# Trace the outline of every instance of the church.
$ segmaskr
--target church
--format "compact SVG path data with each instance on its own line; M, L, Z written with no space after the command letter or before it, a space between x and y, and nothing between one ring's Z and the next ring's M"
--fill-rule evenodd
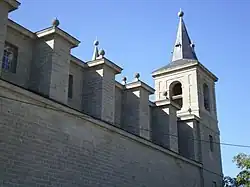
M184 21L184 11L179 11L178 16L179 22L171 62L151 73L154 81L154 88L141 80L139 73L135 74L134 81L128 83L125 76L121 82L116 80L116 75L121 74L123 69L108 58L103 49L99 49L99 41L94 41L94 47L92 59L84 61L71 54L71 50L80 44L79 40L60 28L59 20L55 19L50 27L34 32L30 31L9 18L9 13L16 11L21 7L19 2L15 0L0 0L0 135L0 183L2 187L23 186L27 187L42 186L60 186L71 187L80 186L93 187L97 186L104 187L164 187L168 186L179 187L221 187L223 175L222 170L220 143L220 134L217 117L215 84L219 79L199 61L195 52L195 46L190 37ZM149 97L154 94L155 101L150 101Z

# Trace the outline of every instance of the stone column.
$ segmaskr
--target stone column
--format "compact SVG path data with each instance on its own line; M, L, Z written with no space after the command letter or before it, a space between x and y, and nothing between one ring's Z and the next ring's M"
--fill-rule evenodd
M122 69L109 60L103 57L99 59L91 61L87 63L88 67L84 72L83 98L83 111L88 114L92 116L96 117L100 119L113 124L115 119L115 75L121 73Z
M32 65L31 79L30 84L30 88L47 96L52 99L64 104L67 104L68 100L68 83L70 62L71 50L72 48L77 46L80 42L76 39L71 36L67 33L56 26L53 26L49 28L38 32L37 34L38 38L36 42L34 55L36 59Z
M153 136L155 143L162 145L162 146L170 149L175 152L179 153L178 148L179 150L178 143L178 137L177 120L177 116L176 112L179 107L169 100L165 99L165 100L156 101L155 104L156 106L154 107L152 124Z
M144 83L138 80L138 81L130 83L125 86L125 88L122 100L123 101L122 108L122 128L123 128L129 132L140 136L146 139L150 139L150 130L151 132L150 125L150 120L149 95L154 93L154 89L150 87Z
M197 161L201 161L201 154L200 143L201 145L200 139L200 135L199 118L194 115L187 115L185 116L181 116L180 119L181 126L179 126L180 129L182 125L183 130L182 131L184 139L181 140L185 141L185 145L187 145L185 156L186 156ZM181 137L181 134L180 135Z

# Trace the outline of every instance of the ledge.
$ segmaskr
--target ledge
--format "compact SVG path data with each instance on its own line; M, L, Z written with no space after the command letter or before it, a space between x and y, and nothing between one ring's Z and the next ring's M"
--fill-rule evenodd
M87 62L87 66L90 67L92 67L105 64L106 65L115 71L117 75L118 74L121 73L121 72L123 69L111 61L104 57L103 58Z
M10 7L9 12L13 11L17 9L19 8L17 7L19 7L21 3L15 0L2 0L7 3L8 3L8 4Z
M34 39L36 38L36 35L32 32L19 24L14 21L10 19L8 19L8 27L10 27L15 30L28 37Z
M171 105L177 109L178 110L182 109L174 102L168 99L163 99L165 100L161 100L155 101L155 105L156 107L163 106Z
M57 27L51 26L51 27L44 29L35 33L36 34L38 38L40 38L51 35L52 34L57 34L62 37L69 42L72 46L72 48L77 47L80 43L81 42L66 32L61 29Z
M200 68L204 71L216 82L218 81L218 77L217 77L202 64L200 63L198 64Z
M185 121L192 120L200 121L200 118L197 116L193 114L187 114L183 115L178 115L178 117L181 121Z
M82 62L82 60L78 58L73 55L71 55L71 57L70 61L74 63L78 66L83 67L81 68L86 68L86 64L85 64L83 60Z
M193 61L193 60L183 65L177 66L173 66L175 67L159 70L157 70L152 73L152 77L156 77L161 76L165 74L167 74L171 72L178 71L176 70L180 71L179 70L188 68L193 67L198 65L198 61Z
M155 90L151 87L145 83L139 80L139 81L129 83L125 85L126 90L127 89L131 89L141 87L147 90L150 94L154 94Z
M157 77L170 73L184 69L190 68L193 67L197 67L197 66L199 67L207 74L216 82L218 81L218 78L202 64L198 61L194 60L191 60L187 61L187 63L182 65L171 67L164 69L165 68L158 70L157 70L152 73L152 77Z
M120 82L116 81L115 84L115 86L122 90L124 89L124 84L123 86Z

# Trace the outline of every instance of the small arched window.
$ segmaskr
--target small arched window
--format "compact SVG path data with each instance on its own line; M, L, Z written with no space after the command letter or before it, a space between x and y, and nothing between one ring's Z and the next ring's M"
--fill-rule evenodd
M173 87L173 91L172 89L173 93L173 96L182 95L182 87L181 83L177 82L179 83L176 83Z
M171 100L172 100L182 108L183 104L182 89L182 84L179 82L174 82L170 85L171 95Z
M209 96L210 98L209 93L209 89L208 85L204 83L203 86L203 92L204 104L204 108L208 111L210 111L210 101Z

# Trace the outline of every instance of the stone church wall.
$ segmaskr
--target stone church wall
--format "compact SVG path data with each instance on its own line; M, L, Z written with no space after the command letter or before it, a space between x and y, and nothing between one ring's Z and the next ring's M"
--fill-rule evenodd
M195 162L189 160L171 151L162 148L146 140L128 133L120 129L89 117L73 110L20 88L0 80L0 166L0 184L5 187L18 185L27 187L40 186L105 186L132 187L136 186L153 187L160 187L171 186L180 187L187 186L198 187L202 186L201 181L201 165Z
M73 76L73 89L72 98L68 98L68 105L73 108L81 111L83 107L83 93L84 75L84 71L82 67L75 63L71 61L70 65L70 69L69 74Z

